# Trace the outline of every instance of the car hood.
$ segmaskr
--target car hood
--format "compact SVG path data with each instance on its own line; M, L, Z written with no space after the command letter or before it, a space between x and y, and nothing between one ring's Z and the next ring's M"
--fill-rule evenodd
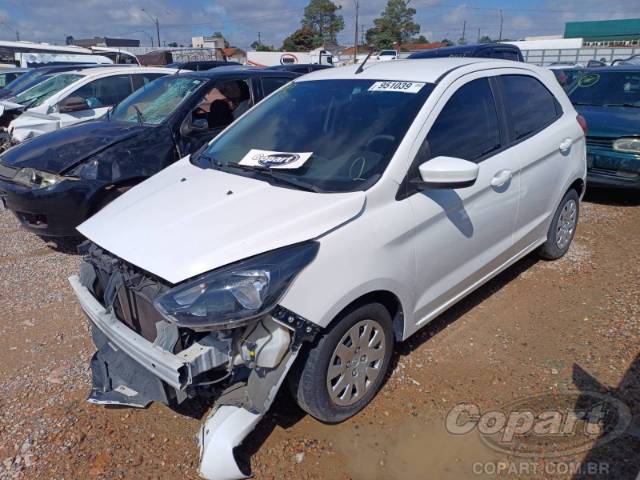
M1 160L3 164L17 168L28 167L57 174L61 173L88 158L108 148L127 140L138 137L149 127L106 121L89 121L41 135L10 149L2 155Z
M24 106L20 104L13 102L9 100L0 100L0 118L7 111L15 110L24 109Z
M619 137L627 135L640 135L640 109L629 107L613 107L591 106L583 106L577 105L575 107L578 112L586 118L588 127L588 135L598 137Z
M353 219L364 210L366 196L365 192L335 193L315 193L274 186L264 181L210 169L202 169L191 164L186 157L124 194L77 228L80 233L106 250L132 264L174 284L239 260L274 249L315 238Z

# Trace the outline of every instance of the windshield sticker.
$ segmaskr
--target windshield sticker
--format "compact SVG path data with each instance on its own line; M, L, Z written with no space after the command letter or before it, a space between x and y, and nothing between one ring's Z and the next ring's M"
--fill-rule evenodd
M413 94L418 93L425 84L424 82L413 82L391 81L380 81L374 83L368 90L372 92L386 91L387 92L396 92L411 93Z
M600 74L589 74L581 77L579 81L579 87L590 87L594 85L598 82L600 78Z
M313 154L313 152L300 153L271 151L251 149L239 163L241 165L256 166L277 169L296 169L302 167Z

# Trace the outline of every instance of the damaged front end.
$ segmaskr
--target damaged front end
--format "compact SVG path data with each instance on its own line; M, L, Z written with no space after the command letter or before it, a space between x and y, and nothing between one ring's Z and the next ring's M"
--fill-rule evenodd
M97 350L91 362L93 385L89 402L144 407L154 400L174 406L194 397L215 397L211 413L202 427L199 437L201 459L200 472L205 478L216 479L244 478L250 474L238 467L233 451L267 411L299 352L303 342L312 340L321 328L277 304L292 278L316 256L317 244L309 242L257 256L173 287L91 243L83 244L84 261L79 277L73 276L69 280L92 326L92 334Z

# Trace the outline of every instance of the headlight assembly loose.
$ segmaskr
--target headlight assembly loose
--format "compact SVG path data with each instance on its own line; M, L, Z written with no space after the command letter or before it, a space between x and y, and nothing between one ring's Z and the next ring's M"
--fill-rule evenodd
M613 149L617 151L633 153L640 154L640 138L619 138L613 142Z
M319 247L317 242L311 241L268 252L230 265L199 276L175 287L157 298L154 304L164 317L180 326L200 330L209 330L239 327L267 313L275 307L296 275L315 258Z
M13 182L35 189L44 188L52 186L64 180L75 180L75 177L65 177L31 168L21 168L13 178Z

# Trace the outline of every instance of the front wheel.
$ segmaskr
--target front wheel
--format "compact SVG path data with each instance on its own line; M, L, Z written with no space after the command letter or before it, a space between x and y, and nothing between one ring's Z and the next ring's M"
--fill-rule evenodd
M574 237L578 221L579 213L579 195L573 188L566 193L556 211L552 220L547 236L547 241L540 248L538 253L541 258L548 260L554 260L563 257L567 252Z
M381 387L390 364L394 341L391 316L382 304L372 303L354 309L343 315L317 342L302 353L289 379L291 390L301 408L319 420L329 423L340 422L354 415L370 402Z

